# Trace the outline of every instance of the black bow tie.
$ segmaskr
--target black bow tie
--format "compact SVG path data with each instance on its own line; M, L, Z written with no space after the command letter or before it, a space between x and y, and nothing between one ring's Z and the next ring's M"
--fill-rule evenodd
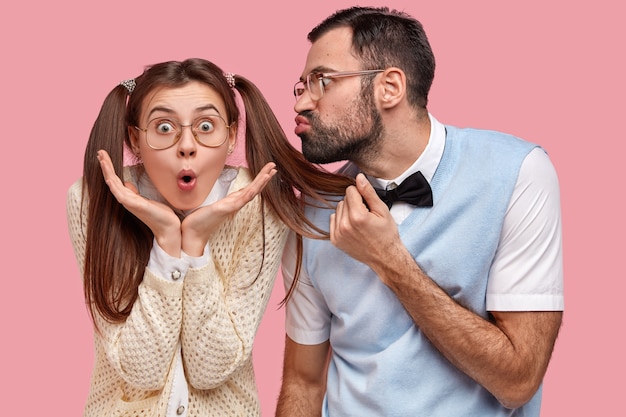
M431 207L433 204L432 192L429 184L420 171L418 171L406 178L402 183L392 190L383 190L375 187L375 190L378 195L387 205L390 208L395 201L403 201L416 206L425 207Z

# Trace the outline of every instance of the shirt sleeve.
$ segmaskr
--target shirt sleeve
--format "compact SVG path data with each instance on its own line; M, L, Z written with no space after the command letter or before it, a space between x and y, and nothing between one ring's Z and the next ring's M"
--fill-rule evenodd
M486 305L488 311L560 311L564 309L562 251L562 236L559 183L556 172L548 156L542 148L536 148L524 159L505 217L499 244L491 269L487 288Z
M177 258L166 253L158 244L156 238L154 238L149 260L147 266L148 269L156 276L169 281L178 281L183 279L186 274L189 267L189 262L185 257Z
M286 317L285 322L287 335L296 343L310 345L322 343L329 339L330 335L331 315L322 295L313 285L303 265L300 272L298 281L286 305ZM290 232L286 244L282 259L282 273L286 294L291 288L296 267L297 257L297 238L294 232Z

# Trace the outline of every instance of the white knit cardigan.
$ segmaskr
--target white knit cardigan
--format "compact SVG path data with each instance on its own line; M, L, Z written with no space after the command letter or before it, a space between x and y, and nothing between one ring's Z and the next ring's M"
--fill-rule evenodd
M259 416L260 409L251 356L254 338L271 293L288 230L274 212L265 206L265 226L262 221L261 201L258 196L215 230L210 239L211 256L207 265L198 269L190 268L181 282L170 282L156 276L147 269L139 289L139 295L128 318L123 323L112 324L99 317L95 318L101 332L94 332L95 359L90 391L85 408L85 416L130 416L135 417L164 415L170 389L174 360L180 348L189 394L187 417L226 416ZM81 216L82 183L80 179L69 188L67 199L67 220L75 254L82 274L84 264L87 208L85 203ZM252 180L248 169L241 167L228 192L242 188Z

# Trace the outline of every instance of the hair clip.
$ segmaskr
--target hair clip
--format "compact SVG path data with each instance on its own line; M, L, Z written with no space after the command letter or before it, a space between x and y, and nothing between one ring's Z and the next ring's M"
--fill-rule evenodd
M128 80L124 80L120 82L120 85L122 85L127 89L129 94L131 94L133 91L136 85L136 83L134 79L130 79Z
M235 88L235 74L233 73L224 73L224 75L226 79L228 84L231 88Z

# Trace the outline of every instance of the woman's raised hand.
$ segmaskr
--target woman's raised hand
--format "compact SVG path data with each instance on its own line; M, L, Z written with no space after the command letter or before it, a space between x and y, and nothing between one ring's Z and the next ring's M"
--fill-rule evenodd
M276 173L275 164L272 161L263 167L253 181L245 187L232 193L210 205L202 207L187 216L182 223L182 248L185 253L192 256L199 256L203 253L209 237L212 232L230 215L238 211L260 193Z
M151 229L160 247L166 252L172 256L179 257L181 248L181 224L179 219L170 207L162 203L144 198L138 192L135 186L131 183L123 183L119 176L115 172L110 157L106 151L100 150L97 154L105 181L112 193L120 204L122 205Z

